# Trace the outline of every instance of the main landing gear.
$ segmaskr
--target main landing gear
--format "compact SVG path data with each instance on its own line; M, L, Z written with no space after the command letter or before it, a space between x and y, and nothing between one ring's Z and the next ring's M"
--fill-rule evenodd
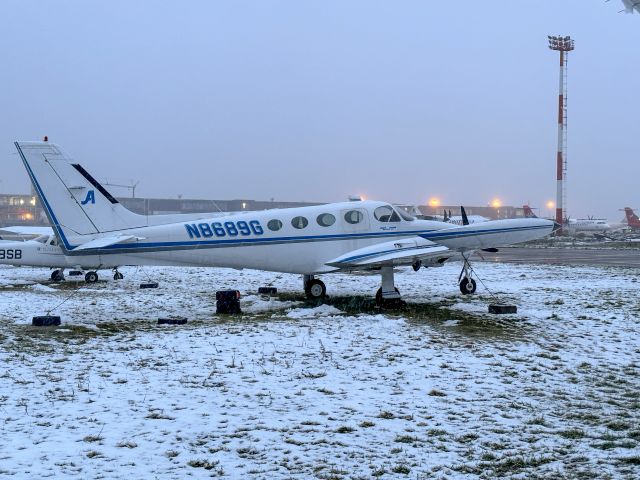
M386 266L381 268L381 286L376 293L375 297L377 306L383 308L398 308L404 305L399 290L395 287L394 280L394 272L392 266Z
M96 271L90 271L85 274L85 282L88 283L96 283L98 280L98 275Z
M52 272L50 277L52 281L57 282L59 282L64 281L65 277L64 276L64 269L57 269Z
M467 257L463 256L463 267L459 277L459 286L460 290L463 295L474 294L476 291L476 281L472 277L473 270L469 262Z
M321 280L315 279L313 275L303 275L303 279L304 289L307 298L312 300L323 299L326 295L326 286Z

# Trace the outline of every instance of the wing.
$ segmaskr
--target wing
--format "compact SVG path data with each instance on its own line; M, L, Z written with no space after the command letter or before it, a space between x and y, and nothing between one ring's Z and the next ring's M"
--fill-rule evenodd
M419 237L411 237L409 238L387 242L351 251L326 263L326 265L342 269L356 270L361 269L371 269L383 266L393 266L412 265L419 261L426 266L440 266L455 253L446 247Z

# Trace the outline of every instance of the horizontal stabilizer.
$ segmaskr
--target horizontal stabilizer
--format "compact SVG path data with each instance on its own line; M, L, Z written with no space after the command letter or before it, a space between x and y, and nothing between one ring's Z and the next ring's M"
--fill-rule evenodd
M135 241L142 240L142 237L138 237L131 235L120 235L118 236L104 237L93 240L85 243L75 248L73 251L90 250L103 248L112 245L118 244L129 243Z
M363 268L372 268L389 265L411 265L420 260L425 266L440 265L454 254L446 247L418 237L410 238L387 242L352 251L326 263L329 266L346 269Z

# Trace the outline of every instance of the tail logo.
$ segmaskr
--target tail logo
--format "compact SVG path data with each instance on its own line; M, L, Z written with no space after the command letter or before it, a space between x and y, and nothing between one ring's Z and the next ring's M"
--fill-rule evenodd
M81 203L83 205L85 205L89 203L94 204L95 204L95 195L94 190L89 190L85 198Z

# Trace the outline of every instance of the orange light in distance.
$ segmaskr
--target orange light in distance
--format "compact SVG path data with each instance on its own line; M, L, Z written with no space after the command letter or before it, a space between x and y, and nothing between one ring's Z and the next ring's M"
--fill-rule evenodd
M554 209L555 207L555 202L550 200L546 203L546 207L549 209Z
M502 206L502 201L496 198L491 201L490 205L495 208L498 208Z
M441 204L441 202L439 198L433 197L429 199L428 204L431 207L439 207Z

